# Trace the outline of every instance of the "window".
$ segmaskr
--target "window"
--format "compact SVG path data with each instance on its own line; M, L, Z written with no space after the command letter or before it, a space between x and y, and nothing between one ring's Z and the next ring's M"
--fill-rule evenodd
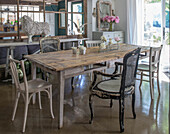
M79 27L83 25L84 21L84 19L82 18L84 18L83 3L82 1L78 2L68 2L68 12L72 12L68 14L68 35L72 35L83 34L83 28L81 28ZM80 28L80 31L79 32L77 28Z

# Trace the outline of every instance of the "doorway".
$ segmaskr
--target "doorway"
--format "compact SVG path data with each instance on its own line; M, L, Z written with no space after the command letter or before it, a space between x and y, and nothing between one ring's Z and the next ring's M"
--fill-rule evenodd
M163 48L161 56L161 71L165 72L169 72L168 73L170 77L170 68L169 64L170 60L170 45L169 34L170 36L169 30L170 26L169 21L169 0L144 0L143 20L144 27L143 28L143 41L145 45L155 46L159 46L162 44L163 44Z
M144 44L151 44L158 45L163 44L170 45L169 38L169 0L144 0L144 15L143 13L144 21L144 30L143 34Z

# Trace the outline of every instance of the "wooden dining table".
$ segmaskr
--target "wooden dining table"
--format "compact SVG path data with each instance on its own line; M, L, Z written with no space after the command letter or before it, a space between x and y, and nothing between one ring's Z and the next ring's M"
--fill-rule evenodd
M61 128L63 127L63 123L64 99L64 89L65 79L73 77L82 74L89 73L96 70L101 70L115 66L114 65L114 61L118 59L123 58L125 54L139 47L141 47L141 52L145 52L149 51L150 47L146 46L142 46L123 44L119 44L119 45L118 49L114 49L114 47L111 49L101 50L97 47L87 48L86 53L85 55L75 54L72 53L72 50L66 50L54 52L45 53L41 54L30 55L26 55L25 58L31 61L32 76L32 80L36 78L36 67L41 68L41 69L54 75L58 78L59 87L59 103L58 122L59 122L58 127ZM107 63L100 66L94 66L94 68L86 68L84 67L92 64L96 64L99 63Z

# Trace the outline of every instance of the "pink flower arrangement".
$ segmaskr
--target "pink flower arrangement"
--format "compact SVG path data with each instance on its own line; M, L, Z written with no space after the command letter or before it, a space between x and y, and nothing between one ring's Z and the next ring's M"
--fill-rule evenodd
M115 37L114 39L117 43L118 41L119 43L120 39L119 37Z
M107 22L110 23L119 23L119 19L120 21L119 16L105 16L102 20Z

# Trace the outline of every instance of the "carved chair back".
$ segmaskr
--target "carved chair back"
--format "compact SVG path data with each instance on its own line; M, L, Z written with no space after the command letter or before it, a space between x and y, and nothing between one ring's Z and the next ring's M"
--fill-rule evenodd
M59 38L53 37L44 37L46 38L42 38L40 41L40 51L43 53L51 52L55 51L59 51L60 49L60 42Z
M125 88L132 87L130 86L135 86L136 75L138 63L139 57L140 52L141 48L137 48L139 49L135 49L135 50L128 53L124 56L123 61L123 69L121 83L120 92L122 96L122 93L124 93Z

